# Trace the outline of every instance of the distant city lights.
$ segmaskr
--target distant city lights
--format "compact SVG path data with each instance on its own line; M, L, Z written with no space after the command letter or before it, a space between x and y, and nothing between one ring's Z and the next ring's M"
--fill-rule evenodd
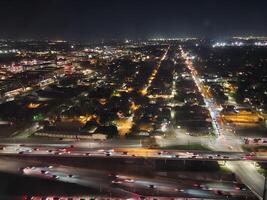
M228 47L238 46L239 47L244 45L244 43L242 42L236 42L238 41L229 43L223 42L217 42L211 46L214 48L217 47L223 47L230 46Z

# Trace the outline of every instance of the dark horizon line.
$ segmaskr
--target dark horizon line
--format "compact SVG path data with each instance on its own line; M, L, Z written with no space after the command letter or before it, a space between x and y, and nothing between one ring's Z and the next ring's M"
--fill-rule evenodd
M166 36L152 37L134 38L128 37L108 38L94 38L88 39L80 38L82 39L75 38L77 39L71 39L55 37L50 37L38 38L34 37L30 38L16 38L0 37L0 41L4 41L2 40L9 41L48 41L77 42L99 42L120 41L127 41L125 40L134 41L141 41L158 40L162 40L160 39L167 40L175 40L191 38L191 39L208 40L230 39L237 37L243 38L247 38L251 37L258 38L267 38L267 33L266 35L260 34L262 35L254 34L249 34L247 35L243 34L239 34L241 35L221 36L217 37L203 36L172 36L174 37Z

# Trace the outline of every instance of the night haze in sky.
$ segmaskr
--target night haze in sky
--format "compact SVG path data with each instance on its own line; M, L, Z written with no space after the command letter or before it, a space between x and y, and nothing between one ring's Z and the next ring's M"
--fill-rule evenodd
M266 13L267 2L263 0L235 0L231 1L213 0L203 0L199 1L193 0L184 1L178 0L167 0L163 1L147 0L143 1L123 0L55 0L44 0L40 1L32 0L1 0L0 5L0 20L1 28L0 37L4 38L23 39L27 38L44 39L64 39L83 40L106 39L122 39L127 38L138 39L162 37L186 37L184 36L216 38L238 35L263 35L267 33L267 11Z

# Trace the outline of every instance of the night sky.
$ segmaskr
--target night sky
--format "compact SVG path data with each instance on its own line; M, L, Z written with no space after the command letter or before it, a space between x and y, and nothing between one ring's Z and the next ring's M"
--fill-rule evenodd
M68 39L81 40L110 39L115 38L120 39L131 38L129 39L163 37L182 37L186 36L218 38L235 35L267 35L267 0L0 0L0 38L25 39L25 38L44 39Z

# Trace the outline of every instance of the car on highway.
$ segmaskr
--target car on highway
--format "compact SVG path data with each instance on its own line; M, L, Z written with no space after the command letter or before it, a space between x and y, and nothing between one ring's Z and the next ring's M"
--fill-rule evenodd
M56 175L52 175L52 178L57 179L60 177Z
M115 184L120 184L123 183L119 180L112 180L112 183Z
M151 184L148 186L150 189L155 189L157 187L155 185Z
M108 151L104 151L104 153L106 156L110 156L111 154L112 153Z
M125 179L125 182L132 183L135 181L132 179Z
M48 174L48 171L44 170L41 170L41 173L44 174Z

